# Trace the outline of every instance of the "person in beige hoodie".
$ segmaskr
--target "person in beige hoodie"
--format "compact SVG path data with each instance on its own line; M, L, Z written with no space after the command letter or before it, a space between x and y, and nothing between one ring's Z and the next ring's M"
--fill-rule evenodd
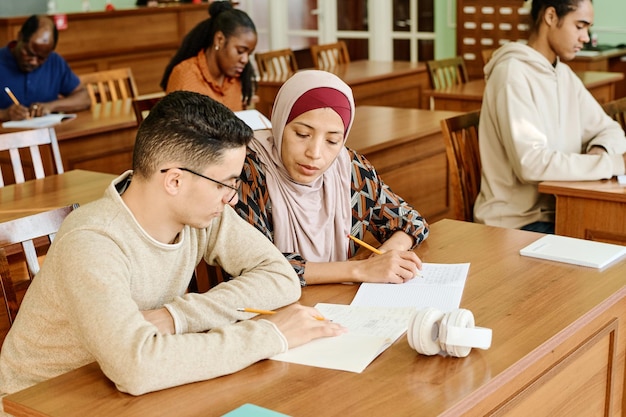
M229 204L236 202L239 179L252 131L226 107L201 94L180 91L167 95L153 109L138 130L133 157L133 168L113 181L101 199L78 208L66 218L49 250L41 270L27 291L17 317L4 342L0 356L0 393L6 395L95 361L120 390L135 395L229 374L318 337L338 335L346 330L338 324L319 319L320 313L312 307L291 305L266 318L251 321L253 314L237 311L242 307L275 309L294 303L301 295L299 281L293 269L281 253L258 231L238 216ZM186 292L193 270L203 257L210 264L218 264L234 278L215 287L203 294ZM148 320L154 310L167 319L157 325Z
M594 19L593 7L590 0L533 0L530 14L534 22L528 43L509 43L497 49L485 68L486 83L479 125L479 144L482 167L481 189L475 203L474 214L476 221L490 225L552 233L554 229L554 197L538 193L538 183L547 180L599 180L625 173L626 138L620 125L607 116L599 104L584 86L578 76L563 61L571 61L589 38L588 30Z

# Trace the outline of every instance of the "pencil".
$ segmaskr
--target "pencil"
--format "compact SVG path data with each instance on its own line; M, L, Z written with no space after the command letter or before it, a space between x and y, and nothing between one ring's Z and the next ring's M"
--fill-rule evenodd
M268 315L272 315L277 313L275 311L258 309L252 308L237 308L237 311L252 313L263 314Z
M380 255L384 253L378 249L355 237L351 235L348 235L348 239L349 238L359 245L365 248L378 255Z
M378 255L380 255L384 253L378 249L355 237L351 235L348 235L349 238L359 245L365 248ZM418 277L423 277L423 275L418 271L416 275Z
M271 310L267 310L252 308L237 308L237 311L252 313L256 313L260 314L271 315L276 314L276 312ZM324 317L320 316L315 316L315 319L320 321L324 321L325 319Z
M5 87L4 89L8 96L10 97L14 104L19 106L20 104L19 102L9 87Z

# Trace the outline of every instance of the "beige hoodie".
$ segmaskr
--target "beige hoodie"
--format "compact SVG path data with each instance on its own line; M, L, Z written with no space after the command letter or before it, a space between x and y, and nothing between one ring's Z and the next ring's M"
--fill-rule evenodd
M566 64L559 62L554 66L540 53L528 46L520 43L509 43L497 50L485 68L487 83L482 104L479 131L482 170L481 189L475 205L474 213L476 222L516 229L536 221L554 221L554 200L552 196L539 194L537 188L539 182L549 180L594 180L605 179L626 172L622 155L626 150L626 139L620 126L606 115L599 104L584 86L579 78ZM608 152L602 155L589 155L583 154L593 145L603 146Z

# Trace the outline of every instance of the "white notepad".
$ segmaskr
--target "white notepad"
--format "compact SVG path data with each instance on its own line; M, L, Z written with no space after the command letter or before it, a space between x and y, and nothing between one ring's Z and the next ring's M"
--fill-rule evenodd
M43 128L53 126L60 123L64 120L68 119L72 119L76 117L76 114L49 114L44 116L27 119L16 121L10 121L2 123L2 128Z
M573 264L590 267L603 268L616 261L626 254L626 246L605 243L562 236L554 235L546 235L520 250L520 254L526 256Z
M253 130L260 130L271 129L271 122L261 113L257 110L252 109L250 110L246 110L234 112L234 114L242 120Z

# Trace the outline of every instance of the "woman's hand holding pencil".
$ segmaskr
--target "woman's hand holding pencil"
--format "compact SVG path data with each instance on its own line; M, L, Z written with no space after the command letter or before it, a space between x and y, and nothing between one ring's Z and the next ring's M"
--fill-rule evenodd
M409 250L399 250L393 249L384 251L374 247L353 236L349 235L347 236L360 246L377 255L366 258L353 258L359 261L354 263L362 267L356 267L361 282L403 283L417 277L421 277L420 271L422 266L422 262L414 252Z

